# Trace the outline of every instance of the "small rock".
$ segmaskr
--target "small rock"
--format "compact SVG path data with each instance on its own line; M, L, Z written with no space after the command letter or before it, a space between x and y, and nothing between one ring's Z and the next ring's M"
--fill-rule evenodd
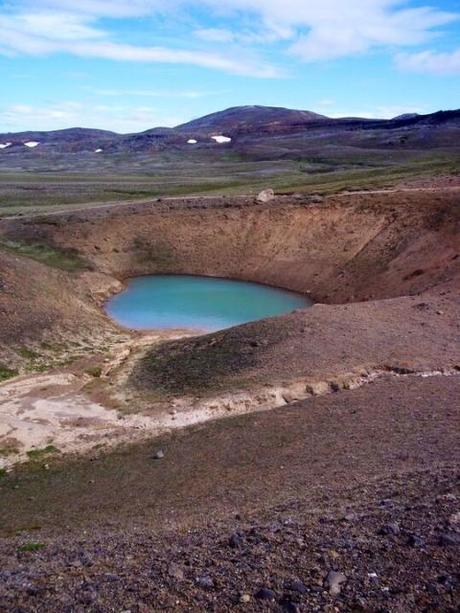
M407 540L407 544L411 547L422 547L424 544L424 540L420 537L418 535L410 534Z
M392 523L386 524L379 529L379 534L384 536L391 535L395 535L395 536L399 535L401 531L398 523L394 522Z
M239 602L244 603L249 603L251 599L251 598L250 594L244 593L243 595L242 593L239 599Z
M299 609L297 605L289 599L283 598L279 603L283 611L287 613L298 613Z
M337 560L340 556L340 554L335 550L332 550L328 551L328 556L333 560Z
M81 604L88 605L92 604L97 599L97 595L94 591L90 590L89 590L82 592L79 596L78 600Z
M235 533L231 535L229 539L229 543L230 547L235 548L241 547L243 543L243 540L241 536L236 533Z
M212 589L214 586L214 582L211 577L207 575L203 575L196 578L195 583L200 587L204 589Z
M169 564L168 573L171 577L173 577L179 580L183 580L184 578L184 571L178 564L174 563Z
M293 392L289 391L284 391L286 392L283 392L282 396L286 403L289 404L295 402L299 400L299 395Z
M357 612L364 612L364 611L368 612L370 609L365 599L359 596L358 596L355 601L354 603L353 610Z
M154 454L153 459L160 459L164 458L164 451L161 449Z
M454 526L460 526L460 512L459 512L452 514L449 518L449 524L453 525Z
M378 577L377 573L373 572L369 572L368 575L369 578L374 580L377 579L378 579Z
M316 382L311 384L307 384L306 387L306 392L311 394L312 395L316 396L325 394L331 392L330 387L328 382L322 381L324 382Z
M324 586L328 589L330 594L334 596L340 594L342 584L346 582L347 578L343 573L332 570L330 570L327 575L324 581Z
M454 532L449 532L447 533L443 533L439 535L438 541L439 545L444 547L449 546L460 546L460 533Z
M289 581L285 583L284 587L288 590L303 594L307 592L307 589L303 582L299 580L292 580L294 581Z
M440 503L440 502L451 501L455 501L457 500L457 496L455 494L451 493L446 493L448 494L441 495L436 498L436 501Z
M262 191L258 194L256 198L256 202L261 203L266 203L274 199L275 198L275 194L273 189L269 188Z
M255 597L260 600L266 600L271 601L275 600L276 595L275 594L271 589L265 587L261 587L255 594Z
M379 502L379 506L384 507L391 507L395 505L395 502L391 499L387 498L389 499L383 499Z

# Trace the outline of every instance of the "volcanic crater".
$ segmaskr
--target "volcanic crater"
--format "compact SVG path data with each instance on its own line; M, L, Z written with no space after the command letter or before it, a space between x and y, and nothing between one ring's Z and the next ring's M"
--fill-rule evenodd
M5 218L0 223L0 310L3 323L0 332L0 364L18 376L0 387L7 408L2 411L3 443L13 440L21 457L33 447L53 439L62 451L79 451L100 443L92 427L106 427L106 443L124 441L220 417L282 406L308 397L352 389L384 376L451 375L458 373L460 362L458 291L460 280L460 187L452 185L443 189L405 188L383 191L346 193L324 197L290 194L262 204L249 197L167 199L26 217ZM120 328L104 314L102 306L108 297L120 291L127 278L149 274L181 274L210 276L258 282L306 294L314 300L314 307L204 335L185 330L139 332ZM59 411L77 398L84 408L77 418L84 427L67 432L68 415L59 418ZM22 436L18 422L36 419L51 422L38 437ZM26 390L12 414L8 400L19 381ZM34 370L49 371L46 386ZM90 407L97 408L98 419L92 425ZM13 454L4 459L5 466L17 459Z
M0 227L0 609L121 611L191 610L457 611L459 584L455 574L458 544L458 401L460 389L459 295L460 277L460 182L453 176L447 182L374 191L346 192L328 196L288 194L261 204L253 197L163 199L36 215L3 218ZM253 281L302 293L314 300L311 307L209 333L183 329L138 331L119 327L104 311L106 300L123 290L131 276L185 274Z

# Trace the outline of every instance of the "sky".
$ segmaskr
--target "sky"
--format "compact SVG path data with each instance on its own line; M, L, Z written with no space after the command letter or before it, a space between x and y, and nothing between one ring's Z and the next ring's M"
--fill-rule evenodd
M443 109L460 108L460 0L0 0L0 131L47 130L79 126L106 129L125 133L145 130L157 126L172 126L231 106L260 104L309 110L331 116L390 117L409 112L428 113Z

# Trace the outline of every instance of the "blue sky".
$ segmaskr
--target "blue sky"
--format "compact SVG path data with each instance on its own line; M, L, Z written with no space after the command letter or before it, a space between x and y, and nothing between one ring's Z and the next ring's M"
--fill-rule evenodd
M229 106L259 104L306 109L332 116L390 117L407 112L429 113L438 109L460 108L460 0L175 0L0 0L0 72L3 82L0 94L0 132L33 129L56 129L75 126L96 127L124 132L139 131L160 125L171 126Z

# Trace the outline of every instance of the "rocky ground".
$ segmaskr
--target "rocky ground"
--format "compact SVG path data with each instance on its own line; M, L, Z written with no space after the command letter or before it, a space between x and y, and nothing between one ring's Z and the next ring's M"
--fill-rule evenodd
M310 509L298 503L282 505L273 510L269 520L236 516L227 522L184 533L163 535L145 527L85 532L77 536L63 535L57 539L44 541L43 548L34 550L15 539L2 544L0 584L1 611L125 611L142 612L163 610L184 611L349 611L456 611L460 597L458 569L460 534L459 494L452 487L455 470L445 468L403 475L350 491L350 501L345 510L336 509L334 498L329 502L325 487L324 506Z
M459 446L457 437L460 378L435 376L427 378L403 378L377 382L352 392L340 392L269 412L219 421L150 443L63 464L56 460L45 470L39 461L33 474L26 470L10 475L1 485L3 539L0 548L0 611L203 611L251 610L302 611L456 611L459 596L460 498L458 475Z

